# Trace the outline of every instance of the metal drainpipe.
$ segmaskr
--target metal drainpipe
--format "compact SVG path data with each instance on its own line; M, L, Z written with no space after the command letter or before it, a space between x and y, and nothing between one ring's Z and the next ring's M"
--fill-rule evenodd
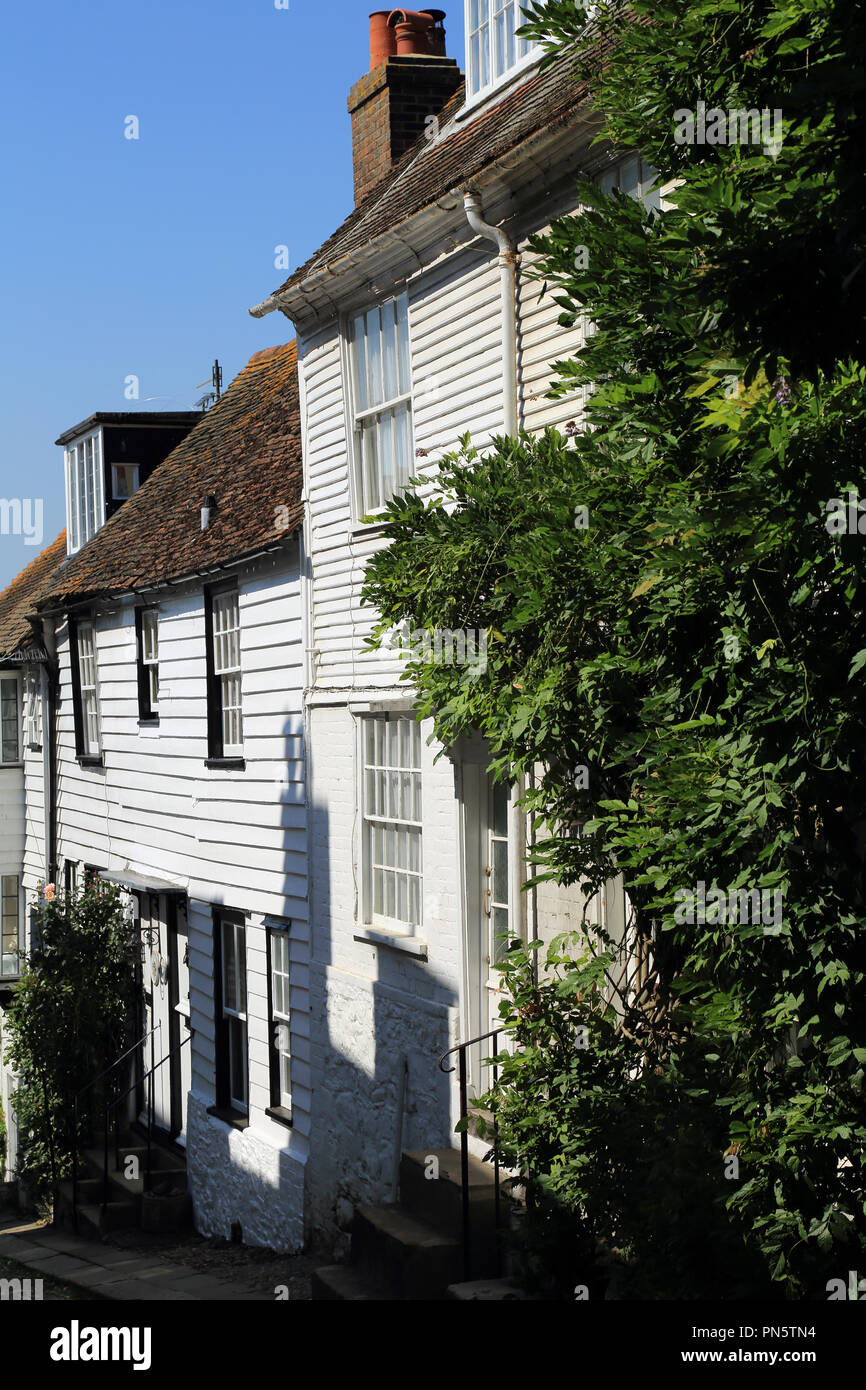
M46 881L57 883L58 871L57 855L58 845L58 817L57 794L58 785L57 764L58 759L57 738L57 721L60 704L60 678L55 625L52 619L44 618L41 623L43 646L47 654L46 668L47 680L47 729L43 729L43 738L47 735L48 750L47 767L43 764L45 782L44 791L48 810L46 844Z
M464 208L469 225L476 234L494 242L498 246L501 285L503 365L504 419L505 434L514 437L518 432L517 329L517 267L520 259L515 244L505 231L484 221L480 196L474 189L464 193Z

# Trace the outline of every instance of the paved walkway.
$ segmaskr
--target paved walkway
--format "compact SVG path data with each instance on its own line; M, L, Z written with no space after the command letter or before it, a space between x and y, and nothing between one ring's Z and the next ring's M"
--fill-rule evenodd
M80 1239L68 1233L14 1217L0 1222L0 1256L17 1262L40 1276L49 1276L80 1288L83 1300L91 1289L97 1296L118 1300L174 1301L264 1301L273 1299L273 1292L253 1293L217 1276L203 1274L173 1261L160 1260L159 1255L128 1251Z

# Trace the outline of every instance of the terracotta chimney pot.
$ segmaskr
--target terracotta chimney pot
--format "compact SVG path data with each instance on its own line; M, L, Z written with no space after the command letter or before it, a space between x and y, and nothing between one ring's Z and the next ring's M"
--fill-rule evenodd
M389 18L392 11L386 10L370 13L370 71L390 57L397 55L397 41L395 29L389 25Z
M440 25L446 14L440 10L414 11L400 8L392 10L388 20L389 27L393 27L396 33L397 54L401 56L424 55L433 55L444 56L444 30Z

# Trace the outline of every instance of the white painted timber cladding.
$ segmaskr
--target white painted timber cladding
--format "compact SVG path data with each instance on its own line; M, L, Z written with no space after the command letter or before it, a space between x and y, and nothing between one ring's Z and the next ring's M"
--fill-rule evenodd
M552 364L556 361L572 357L579 351L583 341L583 335L579 325L568 329L557 322L563 310L554 300L552 286L543 294L544 282L530 278L527 272L538 263L539 257L524 242L521 246L521 272L519 280L519 324L518 355L522 426L530 432L538 432L551 425L561 430L565 424L573 420L579 424L583 406L583 398L580 392L553 401L547 397L554 375Z
M312 564L312 669L314 690L372 690L391 687L399 680L402 665L389 650L374 656L362 653L374 616L360 604L365 565L382 542L380 537L352 521L351 439L348 433L340 327L337 320L301 344L305 406L305 477L309 500L309 541ZM442 259L409 282L410 338L413 390L413 424L417 471L433 470L437 459L456 448L465 432L483 449L504 426L503 408L500 280L496 249L477 241ZM582 398L578 395L554 402L545 396L553 379L552 362L577 352L583 338L579 327L565 329L558 322L561 309L526 272L538 261L523 237L520 243L518 373L523 426L533 431L581 418ZM553 211L558 215L574 209L558 203ZM546 230L548 222L540 218L536 231Z
M208 769L204 594L200 583L159 592L160 721L158 727L139 726L134 611L130 604L103 604L95 617L103 768L80 767L76 758L67 624L57 625L61 694L58 742L58 859L94 865L122 879L127 874L175 885L188 894L190 1000L192 1035L187 1147L190 1186L199 1230L227 1237L238 1220L246 1242L281 1249L297 1248L303 1240L303 1181L311 1114L305 758L303 704L304 660L298 557L261 560L238 575L245 770ZM239 1132L206 1111L215 1101L213 909L220 905L247 913L249 1128ZM293 1128L269 1119L268 1005L266 970L266 926L290 919Z
M134 617L132 607L105 609L95 623L104 768L79 767L75 753L67 627L59 628L61 711L58 745L59 858L94 863L116 872L126 866L187 887L191 897L248 911L306 919L305 812L302 702L303 662L297 571L281 574L264 572L240 582L241 644L245 771L227 772L205 768L207 745L204 615L202 591L173 592L160 603L160 722L157 729L138 726Z

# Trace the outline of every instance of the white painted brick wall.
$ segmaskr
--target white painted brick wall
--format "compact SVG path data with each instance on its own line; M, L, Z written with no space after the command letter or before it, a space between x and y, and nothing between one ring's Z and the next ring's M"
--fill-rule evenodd
M312 1068L315 1105L308 1172L308 1226L340 1248L339 1228L347 1226L353 1204L391 1199L400 1150L451 1145L457 1116L455 1082L438 1070L438 1057L457 1040L461 989L459 819L452 764L447 758L434 763L435 749L426 746L431 724L422 727L422 790L424 897L423 937L428 943L427 962L390 948L353 940L357 930L356 905L361 888L360 825L355 803L355 718L345 706L311 709L311 866L313 942L312 1015ZM403 1059L408 1059L409 1083L402 1138L399 1133Z

